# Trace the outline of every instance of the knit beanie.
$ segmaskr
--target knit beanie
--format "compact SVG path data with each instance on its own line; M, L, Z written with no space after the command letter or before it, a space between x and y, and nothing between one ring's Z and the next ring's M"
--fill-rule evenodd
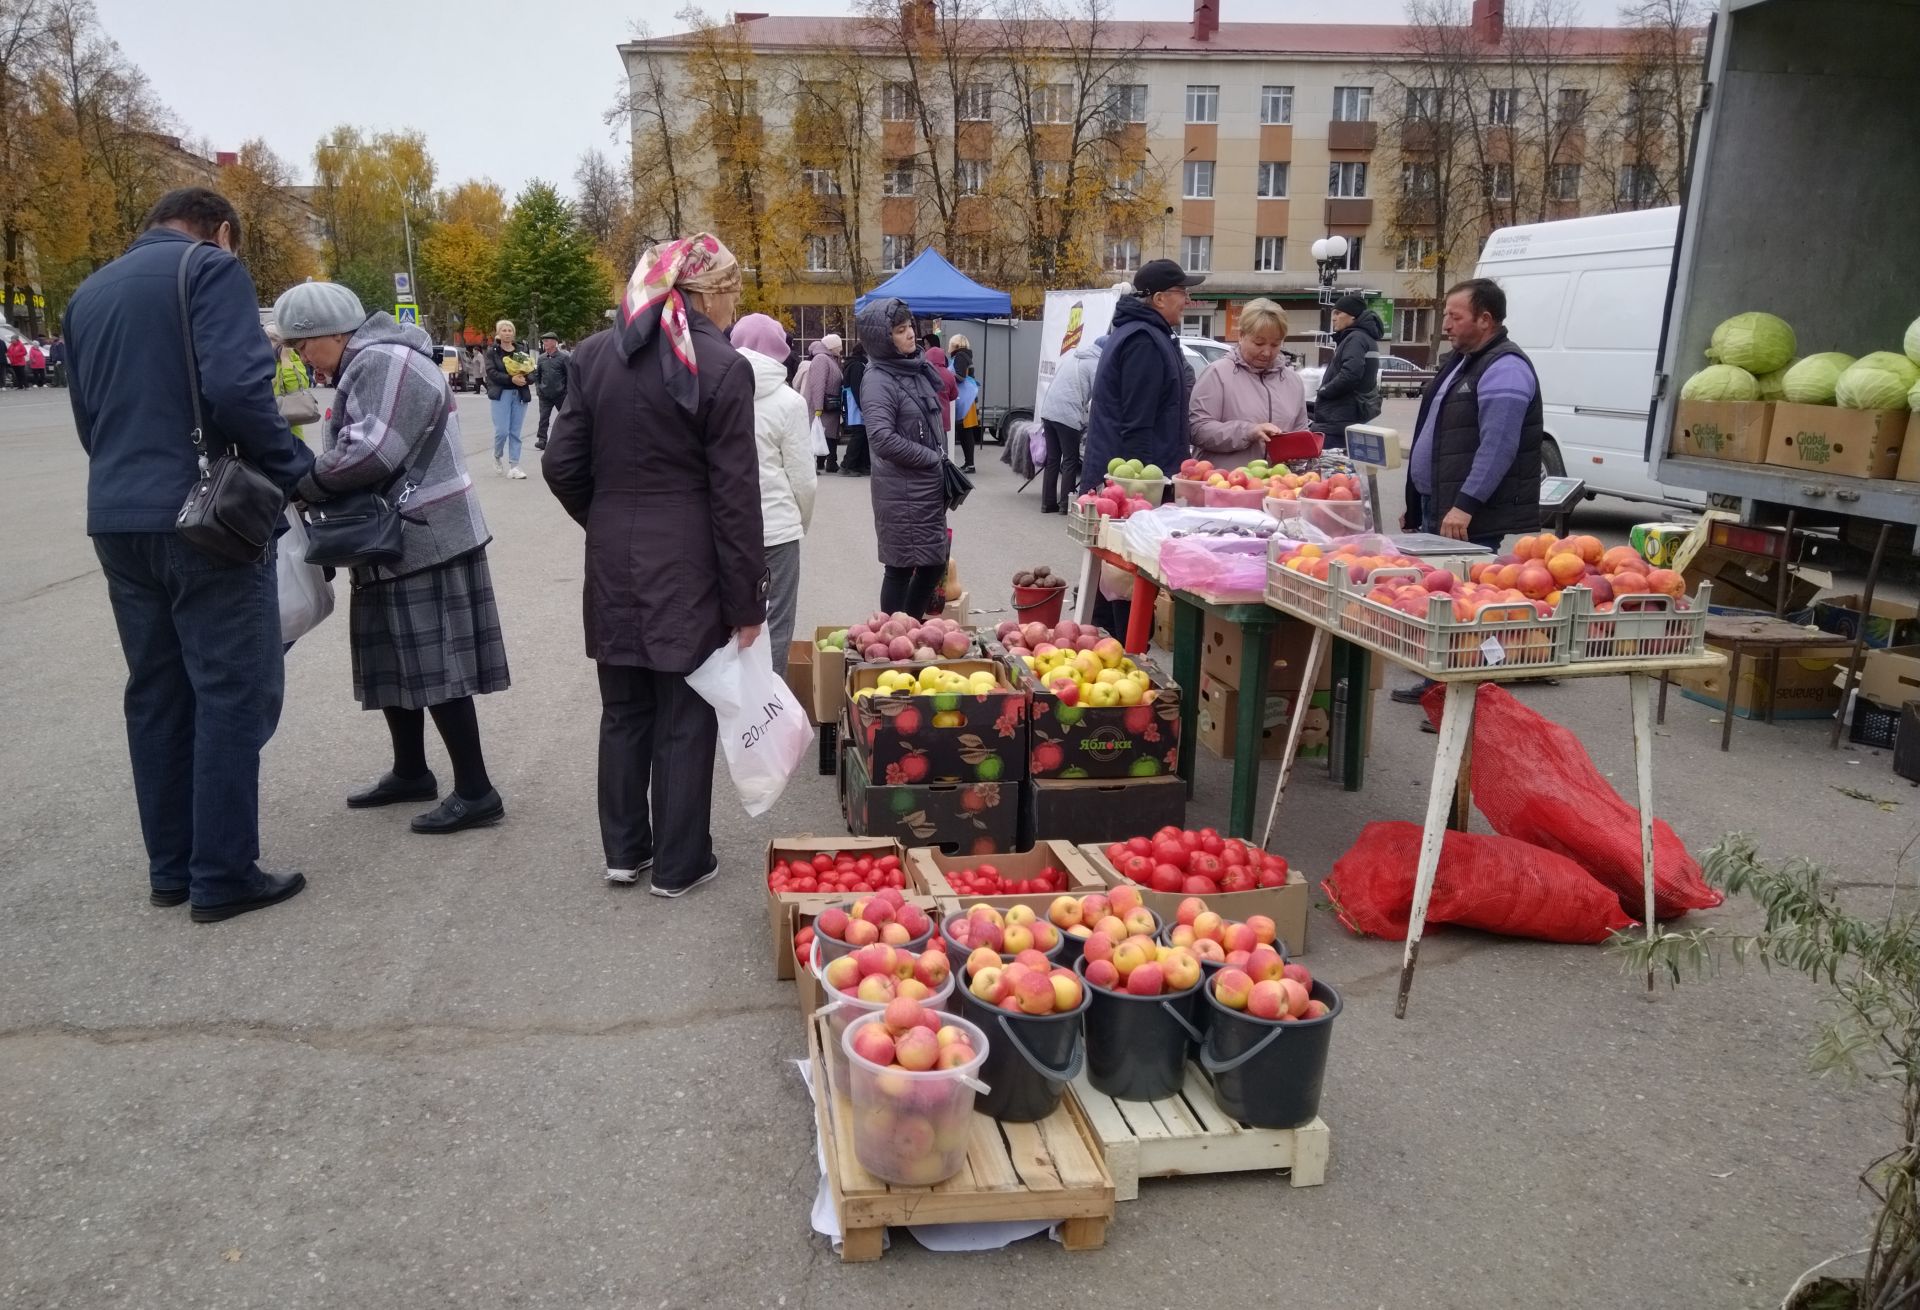
M839 334L829 333L818 339L828 352L837 357L842 354L843 343Z
M786 331L779 322L766 314L756 313L743 317L734 324L729 334L732 344L738 349L750 350L776 362L785 360L790 352Z
M1361 296L1349 293L1338 298L1333 307L1335 311L1357 318L1367 311L1368 306L1366 302Z
M295 341L338 334L351 334L360 328L368 316L354 292L343 284L310 280L290 288L279 297L274 306L273 318L284 340Z

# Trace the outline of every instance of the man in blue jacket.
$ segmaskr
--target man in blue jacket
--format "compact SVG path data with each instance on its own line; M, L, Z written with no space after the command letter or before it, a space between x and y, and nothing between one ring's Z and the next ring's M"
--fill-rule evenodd
M123 702L138 812L149 859L150 903L165 907L191 901L192 920L211 923L285 900L305 887L303 874L268 874L258 867L259 753L278 723L284 680L274 557L237 566L200 553L176 533L175 520L198 475L191 386L199 391L209 453L233 449L288 492L312 469L313 457L280 415L273 392L274 357L261 325L255 287L233 253L240 240L240 218L225 197L204 188L184 188L161 197L127 252L89 277L74 293L64 318L71 401L81 445L89 457L88 530L101 562L129 675ZM188 374L178 278L184 261L196 375Z
M1133 277L1133 294L1120 296L1094 378L1080 482L1082 492L1101 486L1112 458L1128 458L1158 465L1164 473L1175 472L1188 453L1188 398L1192 380L1173 334L1189 301L1188 289L1204 281L1204 275L1187 275L1178 263L1163 258L1145 263Z

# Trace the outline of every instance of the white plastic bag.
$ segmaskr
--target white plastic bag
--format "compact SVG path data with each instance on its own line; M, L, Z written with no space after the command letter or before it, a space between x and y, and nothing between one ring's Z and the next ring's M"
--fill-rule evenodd
M333 588L320 567L305 562L309 543L304 519L290 506L286 512L290 528L278 538L276 564L282 645L290 645L315 628L332 613L334 606Z
M811 419L810 432L813 455L817 458L824 458L829 456L831 452L824 429L823 420L818 414Z
M747 813L755 818L767 812L780 797L791 775L812 750L813 726L784 680L772 670L770 637L765 631L744 651L733 638L727 641L687 678L688 684L714 708L718 720L720 740L729 768Z

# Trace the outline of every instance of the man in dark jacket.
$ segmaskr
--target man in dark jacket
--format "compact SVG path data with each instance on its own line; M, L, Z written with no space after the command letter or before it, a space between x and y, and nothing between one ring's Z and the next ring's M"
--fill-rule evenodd
M63 324L78 439L89 457L88 530L102 566L129 675L123 702L137 805L149 860L150 902L159 907L191 902L195 922L217 921L285 900L305 886L302 874L269 875L257 866L259 753L278 723L284 680L274 557L238 566L202 554L175 533L175 518L197 478L192 387L198 391L209 455L232 449L289 492L312 468L314 458L280 416L272 386L276 362L260 323L256 288L232 252L240 240L240 218L225 197L201 187L163 195L127 252L86 279L71 299ZM180 306L183 267L186 310L198 370L189 380Z
M566 396L571 354L561 349L557 334L548 331L541 338L541 352L536 362L534 380L539 402L539 416L535 446L537 450L544 450L547 445L551 414L560 407Z
M1120 297L1094 379L1079 490L1091 490L1103 484L1109 463L1119 457L1157 465L1164 472L1176 470L1188 452L1188 396L1193 382L1173 334L1189 301L1188 289L1205 281L1203 275L1188 275L1175 261L1162 259L1148 262L1133 276L1133 294Z
M1334 355L1326 367L1313 402L1313 428L1324 434L1327 449L1345 450L1347 425L1368 422L1380 413L1379 366L1374 354L1385 333L1384 324L1361 296L1349 293L1337 299L1331 316L1335 343Z

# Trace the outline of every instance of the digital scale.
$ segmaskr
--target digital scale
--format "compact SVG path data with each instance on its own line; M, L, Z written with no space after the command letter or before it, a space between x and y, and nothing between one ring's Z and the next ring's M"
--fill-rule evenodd
M1566 476L1543 476L1540 483L1539 500L1543 520L1552 519L1556 535L1567 536L1571 512L1584 496L1584 479Z

